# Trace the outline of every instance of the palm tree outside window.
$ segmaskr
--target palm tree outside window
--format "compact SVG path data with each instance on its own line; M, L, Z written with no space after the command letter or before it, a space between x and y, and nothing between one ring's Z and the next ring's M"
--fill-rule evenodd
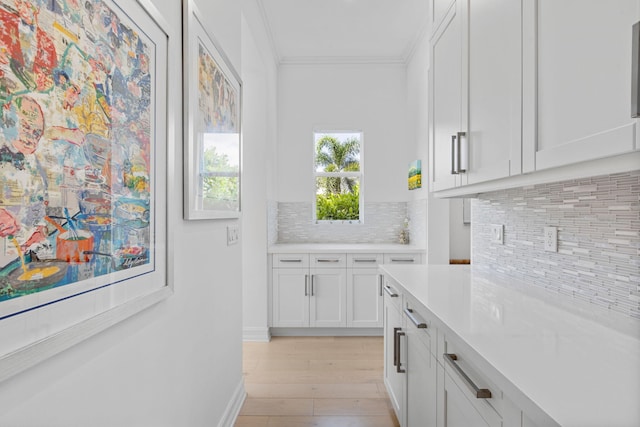
M315 178L316 182L315 213L315 218L317 222L323 221L360 222L362 217L362 169L361 158L362 132L316 132L314 136L315 150Z

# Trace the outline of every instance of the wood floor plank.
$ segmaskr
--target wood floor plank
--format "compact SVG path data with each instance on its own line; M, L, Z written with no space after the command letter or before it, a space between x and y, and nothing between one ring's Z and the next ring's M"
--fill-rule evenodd
M247 397L234 427L399 427L383 383L383 337L274 337L270 343L248 342L243 344L243 368Z
M250 398L248 396L240 412L240 415L267 416L274 415L313 415L313 399L302 399L280 398L276 399Z
M389 406L387 400L378 398L374 399L352 398L333 399L329 398L323 399L313 399L313 414L321 416L324 415L385 415L389 413Z

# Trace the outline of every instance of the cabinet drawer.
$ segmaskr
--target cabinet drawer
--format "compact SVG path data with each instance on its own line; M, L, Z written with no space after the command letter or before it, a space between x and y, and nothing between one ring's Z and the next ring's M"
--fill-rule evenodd
M309 254L304 254L297 253L295 254L273 254L273 268L309 268Z
M390 254L384 253L384 264L421 264L421 253L398 253Z
M346 254L337 254L333 253L323 254L322 253L316 254L311 253L310 255L310 266L317 268L344 268L346 265Z
M437 336L436 329L431 314L409 294L405 294L403 308L405 319L405 324L407 329L416 329L415 336L419 337L419 338L434 356L436 356Z
M391 279L384 275L383 282L383 288L384 304L394 306L397 311L400 312L402 305L402 297L401 288Z
M438 331L438 344L437 348L438 354L438 359L444 368L445 372L449 375L460 388L468 398L480 412L495 413L502 417L505 410L505 405L503 393L490 378L493 373L484 372L478 365L476 361L466 348L462 348L457 340L452 339L440 331ZM485 398L477 398L471 384L473 384L479 389L486 389L491 393L491 397ZM453 359L444 355L454 355Z
M378 264L382 264L384 259L383 254L356 254L349 253L347 256L347 263L348 267L353 268L375 268Z

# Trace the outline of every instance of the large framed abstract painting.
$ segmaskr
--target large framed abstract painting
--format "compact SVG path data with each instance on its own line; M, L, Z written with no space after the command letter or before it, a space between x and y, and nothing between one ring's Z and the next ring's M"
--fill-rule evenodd
M155 7L145 0L0 0L0 379L27 367L24 361L46 357L162 299L171 293L168 277L167 211L168 123L170 113L167 100L169 34Z
M184 114L185 134L184 161L185 178L184 215L185 219L215 219L238 218L240 213L241 149L241 81L231 63L202 25L201 15L192 0L184 1L183 49L184 65Z

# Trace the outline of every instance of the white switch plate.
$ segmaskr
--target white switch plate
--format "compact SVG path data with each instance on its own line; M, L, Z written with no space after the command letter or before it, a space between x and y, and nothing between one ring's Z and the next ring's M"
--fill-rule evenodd
M227 226L227 245L229 246L237 244L239 240L239 229L238 225L231 225Z
M491 242L494 243L503 244L504 242L504 227L501 223L500 225L491 225Z
M557 252L558 248L557 247L557 227L544 227L544 250L551 252Z

